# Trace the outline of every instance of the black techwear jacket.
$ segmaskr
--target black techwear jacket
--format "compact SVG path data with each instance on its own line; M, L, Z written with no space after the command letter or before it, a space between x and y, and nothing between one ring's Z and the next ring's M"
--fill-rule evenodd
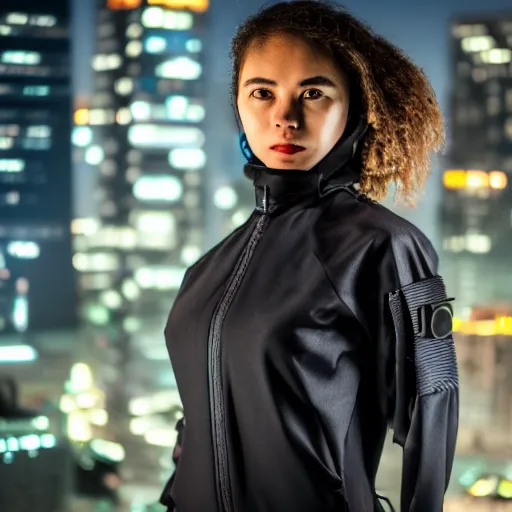
M404 451L401 505L402 512L441 512L453 461L458 421L458 376L451 326L451 307L437 270L437 257L428 239L412 225L361 194L352 185L357 180L352 149L361 132L355 131L352 138L347 137L312 171L279 171L248 163L245 171L255 182L256 207L251 218L188 270L164 330L187 420L180 461L173 484L165 489L161 501L176 512L371 512L384 510L375 492L375 479L388 424Z

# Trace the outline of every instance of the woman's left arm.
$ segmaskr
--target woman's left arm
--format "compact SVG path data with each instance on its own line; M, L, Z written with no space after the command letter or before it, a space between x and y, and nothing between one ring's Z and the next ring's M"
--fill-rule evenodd
M384 297L383 325L387 325L391 332L385 335L394 341L394 383L389 417L394 433L394 441L403 447L403 461L401 503L401 512L442 512L444 497L449 481L454 457L458 425L459 400L458 372L452 333L452 310L442 278L437 275L437 256L429 241L419 232L412 236L402 236L392 244L393 276L388 282L388 286L394 281L394 289Z

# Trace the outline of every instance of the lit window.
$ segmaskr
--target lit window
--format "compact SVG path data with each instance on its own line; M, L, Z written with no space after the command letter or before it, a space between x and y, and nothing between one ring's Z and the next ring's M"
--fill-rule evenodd
M204 132L198 128L192 127L163 126L147 124L141 124L139 125L131 126L128 131L128 138L131 144L135 147L160 148L198 148L203 146L205 139Z
M174 202L180 199L183 193L183 186L181 182L176 176L156 175L149 176L145 175L140 177L135 183L133 187L133 193L135 197L141 201L151 201Z
M36 138L46 138L51 137L51 133L52 131L50 126L44 125L40 125L42 126L28 126L26 135L27 137Z
M487 27L482 24L458 24L452 27L452 31L453 35L460 38L472 36L481 36L487 34Z
M23 94L29 96L47 96L49 95L51 90L50 86L25 86L23 89Z
M181 255L181 260L185 265L190 266L197 262L201 256L202 252L200 247L192 245L187 245L182 248Z
M187 9L198 12L204 12L208 9L209 5L209 0L148 0L148 5L159 5L164 6L170 9Z
M25 168L25 161L20 159L0 159L0 172L15 173L22 172Z
M171 212L163 211L134 211L131 215L131 221L137 231L144 233L159 233L161 234L174 233L176 228L175 217Z
M89 123L89 110L87 109L79 109L75 111L74 116L74 123L77 125L85 125Z
M12 12L14 13L9 13L6 18L6 23L12 25L24 25L28 23L29 18L27 14L26 13L22 13Z
M41 60L41 54L37 52L19 51L5 51L2 55L1 62L8 64L31 65L36 65L40 64Z
M0 36L9 36L12 32L12 28L8 26L4 25L0 25Z
M39 245L35 242L27 241L14 241L9 243L7 247L7 251L12 257L20 259L37 259L40 254L40 249Z
M201 52L203 48L202 41L198 39L189 39L186 43L186 50L191 53L197 53Z
M122 63L122 59L120 55L115 53L113 54L99 54L93 57L92 66L95 71L103 71L112 70L116 69L120 67Z
M131 104L130 109L131 114L135 120L141 121L142 120L149 120L151 116L151 106L148 102L144 101L136 101Z
M251 210L245 209L240 209L235 212L232 217L231 220L234 226L234 227L238 227L245 223L251 214Z
M121 125L125 125L129 124L132 120L132 116L130 110L127 108L122 108L117 111L116 119L117 123Z
M202 67L200 63L188 57L176 57L158 65L155 71L157 76L163 78L172 79L195 80L201 76L202 72Z
M153 54L159 54L164 52L167 48L167 42L164 37L156 36L151 36L146 39L145 44L145 52Z
M489 181L490 187L494 189L501 190L506 188L508 183L508 177L504 172L500 171L492 171L489 175Z
M235 207L238 201L238 197L236 191L232 187L228 186L223 186L216 190L214 196L213 201L215 206L220 209L225 210L229 210Z
M178 148L169 152L169 164L174 168L180 170L196 170L202 168L206 162L206 153L201 149L186 149Z
M29 307L28 300L26 296L19 296L14 299L12 317L12 321L15 329L19 332L24 332L28 329L29 313Z
M114 10L125 10L134 9L140 6L143 0L108 0L107 4L107 8Z
M87 126L77 126L73 128L72 135L72 143L76 146L81 147L85 147L92 143L93 137L93 133L91 128Z
M112 309L119 309L121 306L123 301L121 295L115 290L107 290L100 294L99 301L104 304L107 308Z
M483 62L489 64L504 64L508 63L512 61L512 50L505 48L494 48L489 50L480 52L480 57Z
M151 7L144 10L141 20L144 26L151 28L159 28L163 26L164 21L165 17L165 13L163 9L158 7Z
M508 140L512 141L512 117L509 117L505 122L504 131L505 135Z
M93 165L99 165L103 160L105 155L102 147L97 145L93 145L88 148L85 153L85 160L88 164Z
M140 37L143 33L143 29L141 25L137 23L132 23L127 27L126 32L126 36L131 39L136 39Z
M489 186L489 178L488 174L484 171L471 170L467 171L466 180L466 187L469 188L476 189L485 188Z
M496 42L493 37L485 35L480 36L471 36L465 37L461 40L461 44L462 48L465 52L477 52L491 49L495 47Z
M128 57L135 58L141 55L143 47L141 42L137 40L133 40L135 41L130 41L126 46L125 52Z
M94 125L104 125L111 124L115 122L115 112L111 109L91 109L89 112L89 124Z
M11 137L0 137L0 150L7 150L12 148L14 144L14 139Z
M161 8L156 6L145 9L142 15L142 21L143 25L149 28L163 28L169 30L188 30L193 27L194 19L191 13L176 11L165 11Z
M128 77L124 77L119 79L115 82L115 90L117 94L122 95L130 95L133 90L133 79Z
M80 272L101 272L114 271L120 268L120 261L118 256L114 253L78 253L73 256L73 265L76 270Z
M41 16L36 16L31 19L31 24L33 24L40 27L53 27L57 24L57 20L54 16L46 15L39 15Z
M489 236L480 234L470 234L466 236L466 249L470 252L480 254L482 254L490 252L492 245L491 239Z
M135 280L140 287L144 289L158 289L162 290L175 289L179 289L183 280L186 270L184 267L159 267L155 266L153 267L144 267L137 269L134 276Z

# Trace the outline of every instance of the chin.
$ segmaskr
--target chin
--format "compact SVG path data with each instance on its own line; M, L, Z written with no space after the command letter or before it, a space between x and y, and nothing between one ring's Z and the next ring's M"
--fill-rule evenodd
M287 155L283 154L277 156L273 154L271 158L267 158L264 162L267 167L280 170L302 170L306 171L311 169L313 167L305 159L301 158L299 154L293 155Z

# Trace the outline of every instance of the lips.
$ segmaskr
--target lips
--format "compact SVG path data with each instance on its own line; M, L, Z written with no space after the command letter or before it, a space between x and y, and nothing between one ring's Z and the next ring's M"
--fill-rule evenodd
M278 152L291 155L305 150L305 148L301 146L292 144L278 144L273 146L272 145L271 149Z

